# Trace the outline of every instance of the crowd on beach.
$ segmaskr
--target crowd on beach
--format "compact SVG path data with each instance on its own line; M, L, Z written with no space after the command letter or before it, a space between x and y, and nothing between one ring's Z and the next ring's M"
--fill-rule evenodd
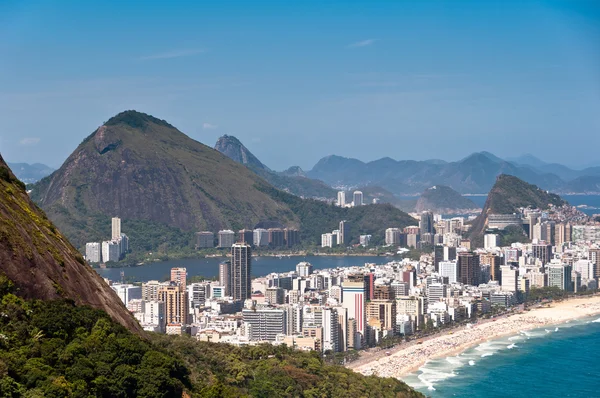
M516 334L520 332L566 321L575 318L600 312L600 301L596 301L586 303L569 303L568 307L558 308L543 308L491 321L474 324L466 328L445 333L430 339L402 348L388 356L379 359L356 368L355 371L368 375L373 374L384 377L400 377L416 370L425 363L428 359L450 355L463 351L469 347L485 341L507 335Z

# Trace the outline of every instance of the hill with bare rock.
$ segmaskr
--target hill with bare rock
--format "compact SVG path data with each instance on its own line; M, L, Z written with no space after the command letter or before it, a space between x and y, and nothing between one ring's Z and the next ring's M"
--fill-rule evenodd
M322 201L303 199L279 194L294 191L287 183L295 184L294 179L322 184L303 177L289 177L271 173L264 167L265 177L219 152L190 138L165 121L136 111L126 111L110 119L84 140L57 171L32 186L31 197L78 248L83 248L85 242L106 240L110 233L110 217L117 216L123 218L123 231L130 237L130 248L137 254L159 251L165 253L190 249L194 231L209 230L254 228L259 222L274 221L284 226L300 228L303 242L309 244L317 242L322 234L344 219L357 218L356 226L363 233L380 233L371 230L367 219L376 212L381 219L383 229L400 219L409 219L406 214L396 209L380 214L381 207L370 206L362 210L341 210ZM259 162L245 150L237 160L246 159L246 164L259 169ZM321 215L321 219L330 221L324 231L311 217L313 211ZM242 148L238 145L226 146L228 155L233 156Z
M497 177L496 182L489 193L483 209L480 215L473 221L471 231L471 237L476 237L481 236L488 222L488 218L489 214L509 214L516 213L518 209L527 207L543 209L548 209L553 206L561 206L568 203L557 195L541 189L514 176L504 174Z
M92 268L87 265L81 255L57 229L41 210L31 201L25 190L24 184L18 180L10 170L4 161L0 156L0 255L0 272L13 283L19 296L29 299L49 300L62 298L71 300L78 305L87 305L105 311L116 321L134 332L141 330L136 320L132 317L116 294Z

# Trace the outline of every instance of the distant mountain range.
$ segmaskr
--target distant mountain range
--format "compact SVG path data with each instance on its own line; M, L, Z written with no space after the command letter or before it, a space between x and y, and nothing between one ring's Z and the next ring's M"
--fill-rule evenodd
M349 158L333 155L322 158L306 175L311 178L318 179L334 187L355 187L369 185L377 185L397 195L417 195L429 187L436 185L446 185L462 194L468 193L479 194L487 193L493 186L498 175L503 174L510 174L544 189L559 193L600 193L600 167L592 167L581 170L574 170L559 164L548 164L530 155L516 158L511 161L502 159L488 152L478 152L456 162L448 162L437 160L416 161L408 160L395 160L388 157L370 162L363 162L357 159Z
M29 164L27 163L10 163L9 161L8 165L11 169L18 179L27 184L34 183L52 173L54 169L50 167L40 163Z

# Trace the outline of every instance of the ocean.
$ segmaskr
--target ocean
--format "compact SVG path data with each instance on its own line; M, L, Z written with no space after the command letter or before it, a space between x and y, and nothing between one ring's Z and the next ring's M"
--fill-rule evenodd
M170 275L170 269L174 267L186 267L189 276L201 276L209 278L218 276L219 264L228 259L224 257L214 258L186 259L155 262L136 267L107 268L95 270L103 277L115 281L120 281L122 271L126 280L133 282L145 282L149 280L161 280L168 279ZM294 256L270 257L253 257L252 266L252 277L260 277L275 272L281 273L295 270L298 263L304 261L310 262L315 269L335 268L339 267L362 266L366 263L384 264L394 259L393 257L373 256Z
M600 397L600 366L598 362L600 355L600 318L595 316L554 326L522 332L515 336L506 337L480 344L459 355L429 361L415 373L402 378L405 382L424 394L433 398L440 397L483 397L488 398L503 397Z

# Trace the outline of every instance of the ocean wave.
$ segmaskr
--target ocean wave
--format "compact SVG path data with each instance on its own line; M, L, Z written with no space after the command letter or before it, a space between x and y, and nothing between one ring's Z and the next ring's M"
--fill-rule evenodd
M485 353L481 355L481 358L484 358L485 357L494 355L494 353L488 352L489 353Z
M474 366L475 365L475 361L471 360L468 361L470 362L468 362L470 366Z
M591 322L594 323L600 323L600 318L597 319Z
M518 347L517 345L513 343L513 344L508 345L507 348L508 349L512 349Z

